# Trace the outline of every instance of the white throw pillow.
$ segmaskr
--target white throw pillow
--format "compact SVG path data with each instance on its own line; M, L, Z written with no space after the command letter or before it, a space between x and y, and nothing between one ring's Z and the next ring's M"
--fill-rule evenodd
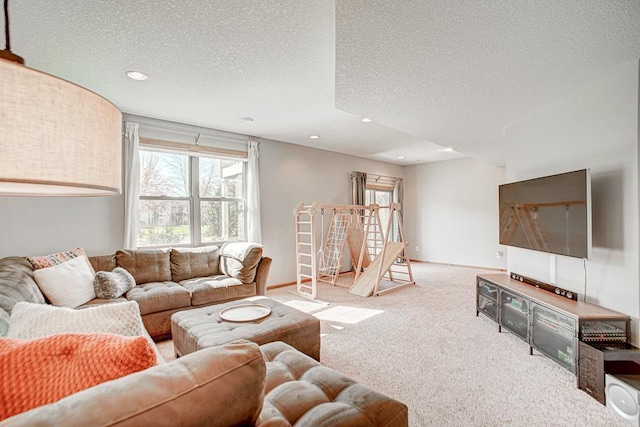
M74 308L86 303L96 297L95 289L93 283L94 275L89 268L87 257L85 256L71 259L55 266L39 269L34 271L34 278L40 289L47 298L52 304L57 306Z
M79 309L73 309L42 304L19 302L12 309L7 336L11 338L35 339L57 334L70 333L108 333L129 336L147 335L143 325L138 304L134 300L120 303L112 303Z

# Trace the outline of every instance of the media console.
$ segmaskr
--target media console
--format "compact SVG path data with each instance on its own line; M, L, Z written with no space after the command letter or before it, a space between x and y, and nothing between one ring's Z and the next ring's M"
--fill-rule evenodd
M625 343L629 341L630 316L591 303L574 300L513 279L507 274L484 274L477 276L476 297L476 316L481 313L497 322L499 332L505 329L529 344L529 351L532 355L534 349L545 355L572 372L578 375L579 350L578 343Z

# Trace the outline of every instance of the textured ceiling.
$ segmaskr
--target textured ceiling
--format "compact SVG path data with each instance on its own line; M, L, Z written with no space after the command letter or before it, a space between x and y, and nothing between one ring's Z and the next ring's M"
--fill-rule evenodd
M477 0L458 1L444 0L420 1L360 1L338 0L336 8L336 107L357 114L366 115L390 127L452 147L461 152L499 165L504 164L504 129L555 99L571 92L608 67L640 58L640 1L564 0L545 1Z
M443 146L501 165L504 161L503 128L570 91L607 67L640 57L640 6L638 1L407 1L285 1L193 1L148 0L128 1L44 0L10 1L12 51L25 58L27 66L65 78L103 95L125 112L258 136L402 164L456 158L462 154L443 152ZM125 71L134 69L150 74L150 80L138 83L125 77ZM254 123L241 123L240 117L254 117ZM374 123L360 123L363 116L372 117ZM320 140L308 140L310 134L320 134Z

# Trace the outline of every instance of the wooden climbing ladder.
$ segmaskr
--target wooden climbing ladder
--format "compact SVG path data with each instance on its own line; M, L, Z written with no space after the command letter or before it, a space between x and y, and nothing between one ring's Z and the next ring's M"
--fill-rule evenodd
M315 219L317 208L315 204L305 207L301 203L294 211L296 222L296 253L297 275L297 291L299 295L315 299L317 294L316 271L317 267L315 250L316 246Z
M353 261L355 251L353 247L354 242L363 242L361 218L367 207L355 205L322 205L314 202L310 205L299 204L294 210L296 229L296 249L297 293L301 296L312 299L317 299L317 281L325 281L335 286L340 272L345 245L349 243L351 256ZM324 241L323 218L319 224L316 218L318 213L324 215L325 211L331 211L331 218L328 232ZM324 242L323 247L318 250L318 235L320 242ZM322 225L322 231L318 234L317 228Z

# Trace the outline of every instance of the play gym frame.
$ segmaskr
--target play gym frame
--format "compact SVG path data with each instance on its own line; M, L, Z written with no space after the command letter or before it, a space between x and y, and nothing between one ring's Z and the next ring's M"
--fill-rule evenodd
M296 233L297 294L312 299L316 299L318 281L343 286L338 280L343 262L344 248L348 245L351 262L355 269L354 279L352 283L347 285L350 293L365 297L375 295L404 286L415 284L409 259L406 255L406 246L399 203L393 203L388 206L381 206L374 204L368 206L352 205L331 205L314 202L310 205L299 204L294 210ZM380 218L381 209L388 209L389 213L384 230ZM325 213L331 213L327 231L325 234ZM393 234L394 219L397 232Z

